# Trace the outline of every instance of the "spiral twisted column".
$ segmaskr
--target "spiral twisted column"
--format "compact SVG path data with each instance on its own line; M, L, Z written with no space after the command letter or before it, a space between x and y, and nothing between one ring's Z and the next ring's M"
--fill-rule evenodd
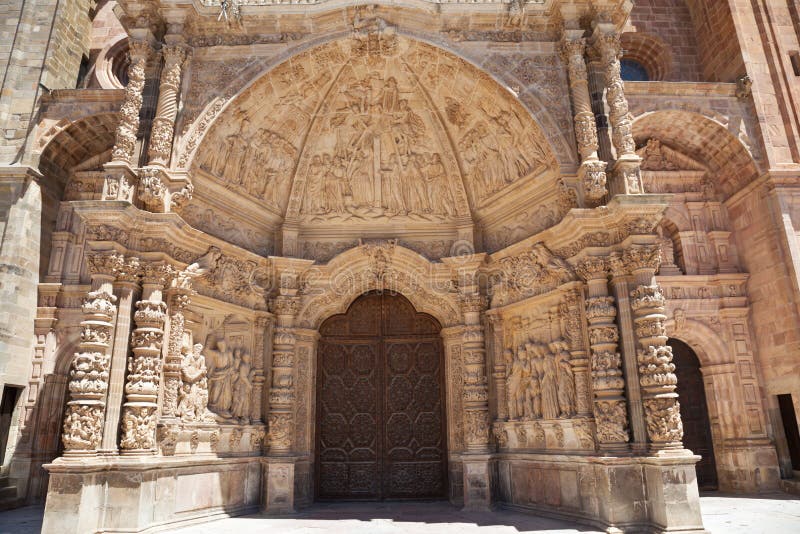
M586 49L586 40L580 37L583 31L567 30L564 34L561 44L562 59L566 65L568 72L576 138L579 153L581 157L581 166L579 172L583 188L583 195L586 204L595 205L608 193L606 186L607 177L605 172L607 164L599 159L598 152L599 146L597 129L594 112L592 111L587 68L584 56Z
M130 64L128 68L128 83L125 90L125 97L120 110L120 120L116 132L115 144L112 150L112 162L124 163L132 166L136 148L136 142L139 126L139 117L143 101L143 92L145 84L147 62L152 53L152 48L146 41L131 39L129 45Z
M600 55L603 67L606 90L606 98L609 109L609 119L612 130L612 142L616 151L616 161L613 168L615 183L614 192L622 194L636 194L643 193L640 168L641 159L636 153L636 148L632 132L632 118L624 91L624 82L621 76L621 67L620 60L622 53L619 34L614 31L603 31L599 24L595 31L595 46Z
M182 67L186 57L186 49L181 45L172 45L161 48L164 59L164 66L161 74L156 115L153 122L148 150L149 156L149 165L156 165L167 166L171 155L174 129L178 106L178 98L182 74Z

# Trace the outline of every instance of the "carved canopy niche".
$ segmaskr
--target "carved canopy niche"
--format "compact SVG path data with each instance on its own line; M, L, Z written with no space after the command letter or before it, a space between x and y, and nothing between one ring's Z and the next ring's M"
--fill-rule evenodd
M197 189L193 203L235 221L276 233L291 227L299 254L325 261L359 237L377 236L438 243L442 256L450 253L448 243L465 236L458 229L470 228L484 217L518 206L521 197L540 203L553 194L558 173L553 153L539 126L509 91L471 64L443 50L396 34L391 28L380 28L328 43L295 55L257 80L239 94L215 122L195 153L190 169Z

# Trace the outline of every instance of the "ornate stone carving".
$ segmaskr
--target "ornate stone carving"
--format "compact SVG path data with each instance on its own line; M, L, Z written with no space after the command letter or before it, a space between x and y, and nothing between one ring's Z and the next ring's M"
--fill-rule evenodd
M683 427L680 412L680 405L675 398L651 398L644 401L647 424L647 430L649 438L654 442L667 443L680 443L683 437Z
M111 282L119 271L125 267L125 260L121 255L113 254L91 254L87 256L88 269L93 276L93 285L96 289L88 293L82 304L83 319L80 325L80 343L72 361L68 387L69 393L62 437L65 454L88 454L96 450L102 440L105 412L105 398L108 390L110 349L113 332L113 319L116 312L116 298L111 292Z
M553 290L559 285L575 279L575 273L567 263L550 252L542 242L532 246L530 250L518 256L507 257L500 260L500 271L499 284L495 284L493 288L492 306L495 307Z
M167 193L167 189L161 178L161 170L151 167L144 167L139 172L138 197L148 210L158 213L164 212L164 204Z
M136 145L136 141L139 125L139 116L142 104L142 94L145 83L145 66L151 51L150 45L145 42L131 39L129 43L130 51L130 65L128 69L128 83L125 90L125 97L120 112L120 120L117 128L115 144L112 151L112 161L132 164Z

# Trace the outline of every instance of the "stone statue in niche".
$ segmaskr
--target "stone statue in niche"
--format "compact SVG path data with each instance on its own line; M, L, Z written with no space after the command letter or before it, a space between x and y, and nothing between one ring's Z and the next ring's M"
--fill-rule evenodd
M235 372L233 351L224 338L219 339L212 333L206 341L206 351L207 357L209 393L208 408L214 412L218 417L224 420L230 419L232 415L231 411L233 399L233 380Z
M178 414L184 422L201 422L209 419L210 415L207 408L209 396L208 391L207 370L202 344L196 344L192 347L183 347L182 352L184 353L181 370L181 379L182 383L179 392Z
M575 415L576 397L575 382L567 343L561 339L547 345L529 342L522 345L515 351L506 351L506 360L511 365L506 379L509 420L526 420L568 418Z
M251 397L253 389L253 380L255 376L255 371L251 364L251 358L249 353L240 348L234 349L234 366L235 370L233 382L233 398L231 410L232 416L238 420L241 424L249 424L251 413Z

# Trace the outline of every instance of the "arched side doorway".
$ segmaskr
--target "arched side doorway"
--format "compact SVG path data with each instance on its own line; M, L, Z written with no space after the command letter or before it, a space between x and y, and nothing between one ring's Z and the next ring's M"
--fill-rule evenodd
M702 458L696 465L696 469L699 489L717 489L718 483L712 436L704 384L698 357L686 343L676 339L669 339L668 344L673 348L673 362L676 367L675 373L678 380L677 392L679 396L684 432L684 446Z
M344 314L334 316L325 321L320 328L316 398L317 408L315 456L316 464L315 492L317 500L445 499L447 490L447 468L443 353L439 323L429 315L418 313L405 297L392 292L372 292L359 297Z

